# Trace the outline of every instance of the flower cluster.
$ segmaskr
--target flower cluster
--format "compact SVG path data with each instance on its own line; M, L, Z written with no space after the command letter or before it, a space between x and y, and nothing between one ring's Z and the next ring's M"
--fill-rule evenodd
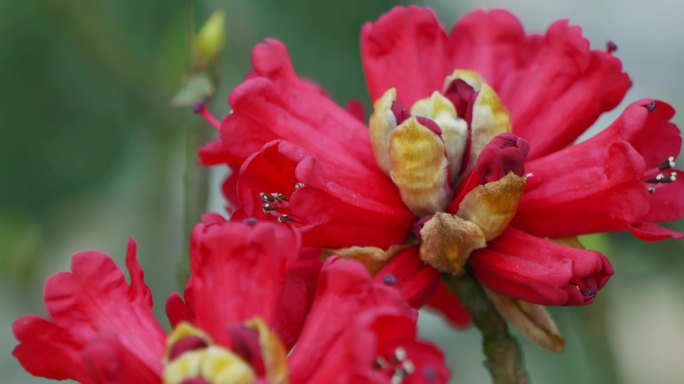
M442 354L436 347L416 339L416 311L410 308L395 290L375 282L359 263L334 257L323 262L301 249L301 239L297 232L284 226L256 221L228 222L208 216L205 223L196 225L192 235L191 273L182 298L176 292L167 299L166 311L173 330L167 333L153 317L151 295L137 261L135 242L130 240L125 262L131 275L129 284L108 255L97 252L82 252L73 257L71 272L58 273L48 280L45 289L45 302L50 318L26 315L15 322L14 331L20 343L13 353L31 374L54 379L72 379L84 383L289 383L331 383L446 382L449 372L443 363Z
M442 283L441 276L471 274L483 285L503 316L517 326L512 307L539 314L543 305L584 305L592 302L614 272L609 260L599 252L583 249L577 235L626 230L647 241L684 236L655 223L684 217L684 181L674 162L682 145L679 130L670 121L675 111L662 101L646 99L633 103L603 132L579 144L572 144L604 112L618 106L631 84L611 44L606 51L592 50L579 28L558 20L542 35L527 35L516 18L505 10L477 11L468 14L447 33L429 8L398 7L362 29L361 50L373 111L367 122L358 102L345 109L337 105L319 85L297 76L284 44L271 38L253 48L251 72L229 95L231 113L218 122L201 103L195 108L220 130L220 137L199 150L204 165L228 165L233 171L223 185L231 221L209 214L192 232L191 271L183 296L174 292L165 304L172 331L165 331L152 314L152 299L130 241L126 263L131 276L130 284L108 256L94 251L74 255L71 273L58 273L47 282L44 299L50 319L30 315L16 321L13 329L20 343L13 353L30 373L48 378L111 383L442 383L450 376L439 349L416 338L417 309L429 304L458 326L468 325L469 315Z
M580 29L564 20L553 23L544 35L527 35L514 15L502 10L471 12L446 33L431 10L412 6L396 8L362 29L361 44L364 71L374 108L367 127L359 118L357 107L351 113L336 105L320 87L296 75L284 44L271 39L255 47L252 57L253 70L229 96L232 112L219 123L221 137L199 151L205 164L228 164L234 171L223 186L234 217L251 217L288 223L302 232L305 245L365 262L374 273L391 266L398 249L412 248L419 259L439 271L458 275L469 267L480 282L493 291L524 301L545 305L579 305L591 303L614 272L606 256L581 247L575 236L592 233L629 230L641 239L656 240L684 235L653 223L684 217L684 182L674 163L682 144L678 128L670 121L675 111L662 101L646 99L630 104L620 117L599 135L578 144L572 144L602 113L618 105L632 83L611 49L591 50ZM437 285L437 273L411 282L410 294L429 298ZM446 311L457 302L439 299L437 305ZM420 268L415 271L402 274L413 281Z

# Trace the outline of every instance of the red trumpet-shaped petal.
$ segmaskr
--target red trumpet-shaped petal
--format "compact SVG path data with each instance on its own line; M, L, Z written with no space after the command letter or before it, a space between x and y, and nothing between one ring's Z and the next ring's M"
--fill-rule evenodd
M418 255L419 250L418 246L412 246L401 252L392 258L374 277L375 281L397 289L412 308L421 308L430 300L440 282L440 273L435 269L421 260Z
M161 360L164 344L164 333L152 314L152 300L149 289L144 283L143 274L135 255L135 243L131 239L126 258L126 263L131 275L131 283L127 284L124 275L107 255L94 251L77 253L72 260L72 272L58 272L47 281L44 292L45 303L50 319L46 320L36 316L24 316L14 323L14 332L20 343L14 350L14 354L29 372L36 375L54 379L74 379L85 383L105 381L115 383L125 383L129 378L157 377L161 371Z
M298 383L353 382L387 383L393 374L404 374L397 370L382 370L378 363L380 357L389 362L389 357L400 347L404 349L401 361L408 359L415 369L404 373L405 382L422 383L419 376L427 369L429 376L437 383L447 382L448 370L444 365L442 353L430 345L416 340L415 324L416 312L410 309L397 290L375 282L361 263L331 256L322 268L315 300L309 318L296 347L289 357L290 381Z
M480 282L494 291L519 299L543 305L584 305L592 302L598 292L607 282L614 271L608 260L598 252L573 248L538 238L513 228L508 228L501 236L489 244L487 248L474 252L471 256L470 261L473 271Z
M398 97L401 103L410 106L417 100L428 96L435 90L441 90L444 79L453 69L449 64L447 56L447 36L432 10L415 6L408 7L396 7L373 23L364 24L361 34L361 52L367 85L372 101L377 100L387 89L396 88Z
M230 338L225 325L241 323L254 317L259 317L271 325L275 323L287 274L299 256L302 243L297 232L290 228L269 223L259 223L214 222L216 223L198 224L193 231L191 243L191 275L185 289L185 309L177 296L172 296L167 306L170 310L169 317L173 320L188 320L212 336L216 341L230 346Z
M650 240L657 239L645 233L656 231L658 227L646 222L671 220L684 216L684 181L678 176L681 172L670 167L679 152L681 141L677 127L669 121L675 112L666 104L647 99L634 103L610 126L600 134L586 141L527 164L527 170L533 175L528 182L514 225L539 236L564 237L596 232L631 230L638 236ZM670 231L661 231L658 238L682 236Z
M247 80L233 90L229 99L233 112L222 121L221 132L225 149L239 162L243 161L269 141L277 139L283 139L294 142L317 157L339 163L343 163L373 172L380 172L375 164L366 127L353 115L349 113L329 98L319 86L298 77L293 68L286 48L281 42L268 38L264 43L257 45L254 49L252 57L253 69Z
M527 139L531 145L530 158L536 158L567 146L591 125L600 114L615 107L622 99L632 83L623 71L619 59L604 51L591 50L579 27L570 26L566 19L552 24L544 35L526 35L515 16L504 10L478 11L471 12L455 24L448 38L431 10L412 6L395 8L376 22L367 24L362 31L362 56L367 83L372 100L379 98L388 88L396 87L399 100L407 106L441 88L444 78L455 69L467 69L480 73L497 92L510 113L514 133Z
M449 292L444 283L440 283L433 296L427 304L429 308L434 310L446 318L453 327L462 328L469 326L472 322L472 318L468 311L461 303L456 296Z
M236 217L256 217L290 223L302 231L306 245L339 248L355 245L384 247L403 242L414 219L413 215L401 202L395 188L387 189L373 188L373 182L320 161L296 145L282 141L270 143L244 163L241 169L237 190L243 206L241 211L236 212ZM365 192L359 193L350 188Z

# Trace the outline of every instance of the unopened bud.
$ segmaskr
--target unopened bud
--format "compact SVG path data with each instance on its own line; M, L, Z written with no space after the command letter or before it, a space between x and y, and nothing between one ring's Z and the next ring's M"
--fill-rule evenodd
M218 57L223 47L225 39L225 18L223 12L219 11L215 11L203 25L199 31L193 43L193 68L196 70L203 70L210 66Z

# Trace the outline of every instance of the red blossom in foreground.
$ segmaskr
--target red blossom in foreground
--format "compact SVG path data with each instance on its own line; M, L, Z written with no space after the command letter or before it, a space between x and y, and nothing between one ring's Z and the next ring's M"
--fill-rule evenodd
M73 256L71 272L61 272L50 278L45 286L45 303L49 315L48 319L33 315L21 317L14 324L14 332L20 343L13 353L30 374L53 379L72 379L82 383L245 383L258 382L281 383L355 383L445 383L449 376L441 351L431 345L416 339L416 311L410 308L395 290L373 282L366 269L357 262L331 257L323 265L300 255L300 236L289 228L269 223L225 223L213 217L212 223L198 225L192 234L191 276L186 286L184 300L176 292L167 301L167 313L174 329L168 336L152 315L152 298L135 255L135 243L130 241L126 261L131 277L129 284L110 257L98 252L83 252ZM315 296L309 286L317 279Z
M631 104L619 119L598 136L578 144L572 144L603 112L615 108L632 83L612 51L591 50L580 29L564 20L553 23L544 34L526 34L516 17L504 10L470 12L447 33L429 8L398 7L362 29L361 43L364 72L375 111L368 127L359 121L357 105L349 113L334 103L320 87L296 75L284 44L270 38L253 49L251 73L228 97L232 111L220 124L221 137L199 150L205 164L227 164L235 170L223 186L236 218L254 216L290 224L302 232L305 246L328 248L364 261L376 273L395 253L392 246L421 239L419 257L443 272L460 273L467 259L479 280L490 289L520 299L547 305L578 305L590 303L612 274L614 269L602 254L549 240L592 233L629 230L642 239L682 238L682 234L654 224L684 217L684 181L673 165L681 144L678 128L670 122L674 110L663 102L647 99ZM388 279L413 301L423 303L410 295L429 296L435 291L437 275L422 281L423 289L409 288L393 274ZM432 303L451 313L451 319L460 312L440 287Z

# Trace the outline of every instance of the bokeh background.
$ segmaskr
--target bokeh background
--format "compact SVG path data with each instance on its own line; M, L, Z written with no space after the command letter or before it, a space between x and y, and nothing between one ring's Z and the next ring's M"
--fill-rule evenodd
M176 275L178 261L187 256L184 246L187 234L183 222L186 128L199 123L190 111L170 108L169 100L181 85L190 60L189 33L216 8L225 11L227 40L220 68L221 86L211 106L218 116L228 112L226 96L249 69L249 48L267 36L277 37L287 44L299 73L324 85L341 104L354 97L368 102L361 69L358 43L360 26L400 3L395 1L215 0L197 1L165 0L128 1L112 0L0 1L0 325L0 368L3 383L43 383L23 372L10 353L15 344L10 323L23 313L42 313L41 292L43 281L54 271L68 268L70 255L80 250L98 248L122 260L128 235L137 238L140 258L160 310L166 295L178 287ZM640 242L625 233L585 238L590 245L610 255L617 274L591 307L552 309L568 344L564 354L551 354L523 340L528 370L534 383L680 383L684 374L684 278L684 241ZM552 21L564 17L581 26L594 46L602 49L608 39L616 42L625 67L635 83L623 104L646 96L664 99L682 111L684 107L684 49L681 44L683 3L676 0L553 0L491 1L462 0L458 1L418 1L433 6L447 27L471 8L501 6L515 11L529 31L542 32ZM486 383L490 380L482 367L479 334L473 330L458 333L445 327L440 319L426 315L421 318L421 334L441 344L459 383ZM212 209L222 209L216 193L221 174L213 173ZM615 110L595 125L603 128L616 116ZM681 220L672 226L684 231ZM681 126L684 122L679 114L674 120Z

